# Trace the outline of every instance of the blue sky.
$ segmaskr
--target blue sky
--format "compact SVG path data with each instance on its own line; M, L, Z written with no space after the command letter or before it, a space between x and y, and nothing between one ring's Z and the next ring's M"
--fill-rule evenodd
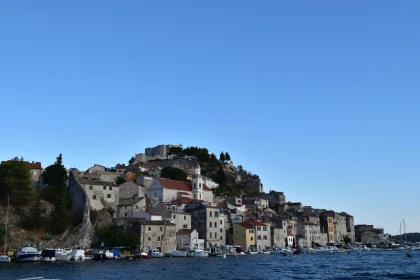
M2 160L22 155L26 160L40 161L47 167L61 151L66 165L85 169L96 163L109 166L124 162L147 147L165 143L200 146L218 154L223 150L230 153L235 164L260 175L267 191L272 189L286 192L287 199L315 207L346 211L355 216L355 222L384 227L386 232L398 233L400 221L405 218L407 231L420 231L418 200L420 193L420 94L420 36L420 3L416 1L100 1L9 1L0 2L0 114L2 118L0 144L0 156Z

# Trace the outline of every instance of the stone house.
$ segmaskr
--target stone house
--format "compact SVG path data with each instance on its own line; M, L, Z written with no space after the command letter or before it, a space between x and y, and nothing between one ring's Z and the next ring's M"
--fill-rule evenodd
M335 227L334 223L335 217L335 212L333 211L326 211L321 214L320 213L319 219L320 217L321 232L326 233L327 233L328 237L328 242L331 243L336 243L335 232Z
M119 186L119 195L120 199L125 199L134 198L145 197L146 193L145 188L142 186L133 182L134 181L129 181L124 183Z
M145 251L147 252L152 249L159 249L161 252L166 253L170 252L176 249L176 234L175 225L166 220L154 221L148 221L140 219L125 219L131 223L131 231L134 233L139 234L140 248L141 251Z
M103 166L98 164L94 164L94 166L90 167L87 171L87 173L92 174L92 173L96 173L105 172L106 171L106 167Z
M141 211L145 211L146 209L146 198L144 197L138 197L136 198L120 198L119 202L117 206L117 217L120 218L131 217L129 218L135 217L135 212Z
M295 210L293 211L299 212L303 210L302 205L302 203L298 202L286 202L288 203L281 204L279 205L278 212L280 214L282 214L290 210Z
M297 243L296 243L299 248L307 247L311 247L324 246L328 243L327 233L321 233L321 229L320 225L314 223L303 221L299 221L298 219L297 223L298 227L297 228Z
M136 178L136 183L145 187L146 189L150 187L153 182L154 178L151 176L141 175Z
M335 239L336 243L344 243L344 237L348 235L347 231L347 227L346 222L347 224L347 219L345 214L337 213L336 213L334 222L335 230Z
M251 237L255 240L255 247L251 248L252 249L259 251L266 249L271 248L271 232L270 225L261 222L255 219L250 219L238 224L234 224L233 234L234 242L238 242L242 240L244 243L252 242ZM244 234L244 230L241 230L240 227L245 228L245 236ZM246 246L248 244L243 244ZM236 244L239 245L243 246L240 244ZM247 247L243 248L246 249Z
M115 211L119 202L119 190L118 186L110 182L91 180L83 178L78 178L78 183L80 183L80 187L82 187L86 193L87 198L91 208L95 210L100 210L106 208L113 208Z
M345 215L346 217L346 225L347 235L352 241L353 242L356 240L355 237L354 217L344 212L341 213L341 215Z
M215 246L226 245L226 221L224 213L220 206L207 205L199 204L194 207L190 207L191 203L186 209L187 212L191 213L191 220L192 228L197 230L200 238L205 240L205 247L208 248Z
M176 225L176 228L177 232L182 229L191 229L191 215L190 213L180 212L171 212L170 217L168 220Z
M197 231L194 229L181 229L177 231L177 248L180 249L185 248L183 247L187 245L199 248L202 247L204 248L204 241L201 239L199 239L199 235Z
M36 162L32 161L32 162L25 161L24 163L29 170L31 176L31 180L35 182L39 182L41 178L42 170L41 162ZM10 161L10 160L8 161L2 161L1 164L5 163Z

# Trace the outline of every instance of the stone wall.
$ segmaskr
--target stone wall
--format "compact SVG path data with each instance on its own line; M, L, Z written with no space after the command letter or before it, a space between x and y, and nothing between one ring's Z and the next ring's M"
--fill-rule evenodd
M77 179L78 174L78 170L71 170L69 174L69 181L68 186L70 201L71 209L81 215L83 215L87 206L87 199L86 194L84 190L79 183Z

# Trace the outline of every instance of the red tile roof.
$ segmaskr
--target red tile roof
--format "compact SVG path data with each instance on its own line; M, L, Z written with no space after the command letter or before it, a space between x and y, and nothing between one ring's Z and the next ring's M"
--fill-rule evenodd
M179 190L184 191L192 191L192 183L190 182L177 181L168 179L160 178L158 180L159 182L164 188L171 189ZM203 185L203 190L208 191L212 191L205 185Z
M255 227L253 226L267 226L267 225L255 219L249 219L245 221L238 224L239 225L245 228L251 229Z
M187 204L191 202L192 200L193 202L193 199L186 197L181 197L177 199L176 199L171 202L172 205L185 204Z
M41 164L41 162L28 162L26 161L24 162L29 169L42 169ZM4 163L12 161L10 160L6 161L2 161L1 163L3 164Z
M188 234L188 235L192 233L194 230L192 229L180 229L178 232L178 234Z

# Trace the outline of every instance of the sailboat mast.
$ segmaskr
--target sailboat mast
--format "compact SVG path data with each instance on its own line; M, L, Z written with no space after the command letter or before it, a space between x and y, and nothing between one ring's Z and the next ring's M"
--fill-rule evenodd
M6 220L5 234L4 247L4 253L7 254L7 249L6 251L7 243L8 226L9 218L8 219L9 214L9 196L8 194L7 200L8 204L7 202Z

